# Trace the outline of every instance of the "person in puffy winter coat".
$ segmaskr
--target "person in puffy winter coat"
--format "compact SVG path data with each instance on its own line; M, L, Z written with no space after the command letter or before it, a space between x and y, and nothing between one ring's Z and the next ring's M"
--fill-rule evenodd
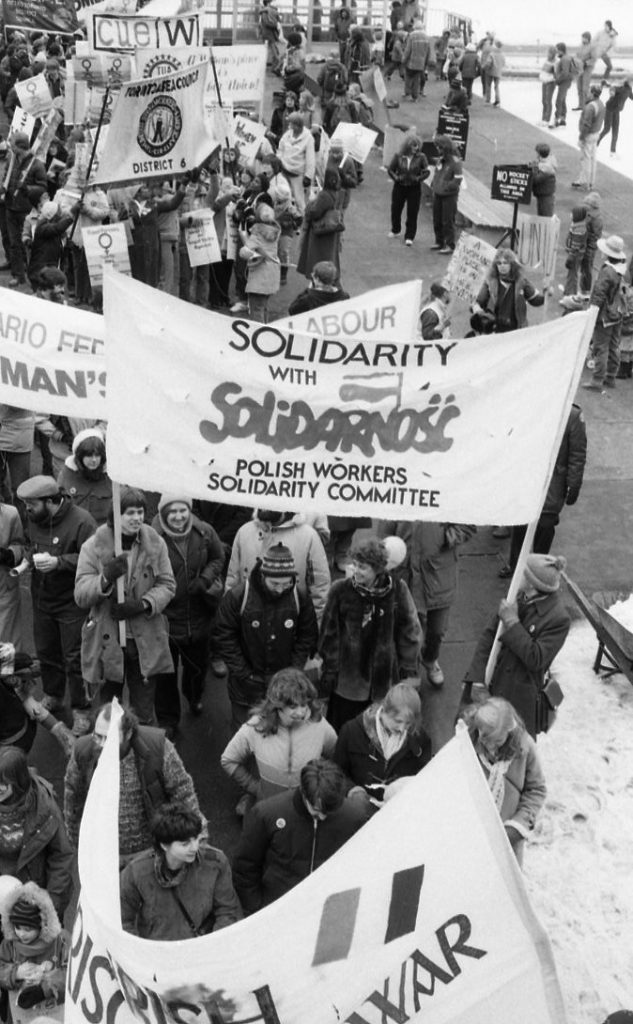
M324 759L316 759L302 767L299 788L262 801L254 806L248 816L233 862L233 880L245 914L254 913L286 893L312 873L343 846L366 822L366 814L363 806L345 797L346 785L345 777L338 766Z
M18 885L5 897L0 905L3 939L0 945L0 988L8 991L12 1020L22 1020L25 1010L64 1003L66 973L69 956L70 936L63 929L49 894L34 882Z
M280 287L280 260L278 254L278 246L281 229L275 218L274 210L266 204L260 203L256 209L256 220L247 234L242 233L243 246L240 251L240 257L246 261L247 267L246 293L248 298L249 317L261 323L268 323L268 304L271 295L276 294Z
M336 742L336 734L330 724L324 719L316 688L300 669L289 668L278 671L272 678L263 701L255 707L249 720L237 731L221 755L221 765L246 794L249 803L292 789L299 783L300 771L304 764L316 757L332 757ZM257 769L256 775L252 771L253 760ZM238 806L245 807L245 802Z
M230 558L225 587L226 591L248 577L258 559L262 559L269 548L282 542L292 553L297 576L297 587L300 593L307 593L311 597L318 620L322 616L330 584L330 573L323 544L316 530L306 522L303 515L290 512L282 513L258 508L254 513L251 522L244 524L236 533Z
M106 472L106 452L103 432L97 428L86 428L75 436L72 443L72 454L66 458L57 480L59 487L71 496L76 506L84 508L91 514L97 525L105 524L112 499L112 484Z
M251 708L265 698L267 686L276 672L290 667L302 669L317 643L318 630L315 612L310 596L298 589L295 561L289 548L277 542L267 549L246 579L227 591L222 600L216 621L215 645L229 668L228 692L232 707L233 726L236 730L249 719Z

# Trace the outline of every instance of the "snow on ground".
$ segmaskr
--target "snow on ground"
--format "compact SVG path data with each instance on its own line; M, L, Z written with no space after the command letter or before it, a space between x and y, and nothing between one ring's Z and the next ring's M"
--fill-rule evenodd
M592 668L598 642L592 627L584 620L575 623L553 668L566 696L553 729L537 741L549 788L545 809L526 853L524 869L530 899L551 940L568 1012L569 1024L600 1024L615 1009L633 1009L633 685L621 674L605 679L595 675ZM633 597L608 610L633 633Z

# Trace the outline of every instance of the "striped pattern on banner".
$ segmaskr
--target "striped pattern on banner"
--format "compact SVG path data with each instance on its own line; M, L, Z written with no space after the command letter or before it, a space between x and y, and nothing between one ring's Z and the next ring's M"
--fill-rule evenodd
M350 951L354 935L361 892L360 887L328 895L325 901L320 920L312 966L316 966L346 959ZM384 940L386 944L415 930L424 875L424 864L396 872L393 876L386 931Z

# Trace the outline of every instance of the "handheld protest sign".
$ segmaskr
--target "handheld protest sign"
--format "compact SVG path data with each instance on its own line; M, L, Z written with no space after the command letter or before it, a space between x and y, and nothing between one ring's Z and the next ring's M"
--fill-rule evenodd
M441 108L438 114L437 130L437 134L448 136L454 143L458 149L459 155L462 160L466 158L469 127L469 116L461 111Z

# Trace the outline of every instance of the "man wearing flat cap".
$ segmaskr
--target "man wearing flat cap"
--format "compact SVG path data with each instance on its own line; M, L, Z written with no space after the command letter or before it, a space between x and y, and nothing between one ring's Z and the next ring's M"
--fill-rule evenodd
M74 583L79 552L84 542L95 532L96 524L89 512L74 505L71 498L63 492L52 477L40 475L29 478L17 488L17 498L25 504L27 545L32 561L31 588L35 648L40 662L45 705L53 714L64 708L65 688L68 681L74 733L79 736L90 730L91 724L87 714L89 706L81 671L81 631L85 615L74 602Z

